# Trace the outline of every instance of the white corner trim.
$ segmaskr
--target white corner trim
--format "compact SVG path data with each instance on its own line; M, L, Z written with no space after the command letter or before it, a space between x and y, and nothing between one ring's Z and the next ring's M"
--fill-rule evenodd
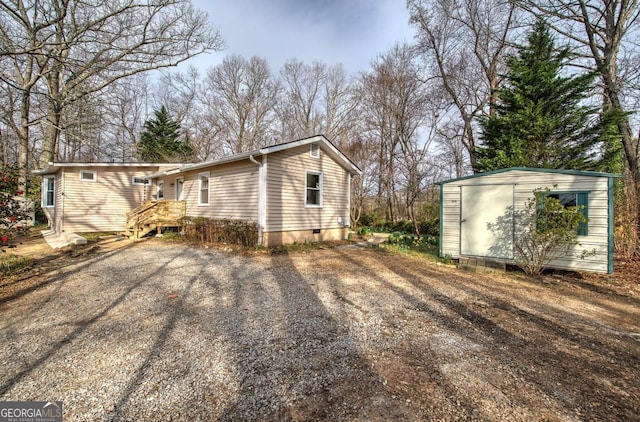
M260 233L259 234L258 244L262 246L262 235L266 229L267 211L266 209L267 205L267 154L262 156L262 162L259 168L259 211L258 209L259 229Z

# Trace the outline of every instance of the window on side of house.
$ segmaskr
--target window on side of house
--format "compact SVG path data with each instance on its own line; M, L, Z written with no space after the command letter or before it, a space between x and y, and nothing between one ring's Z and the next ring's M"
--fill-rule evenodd
M322 172L306 171L306 192L305 207L314 207L318 208L322 207L322 185L323 183Z
M159 180L157 184L157 199L160 200L164 199L164 180Z
M567 208L574 207L578 207L578 211L588 220L588 192L551 192L543 196L542 201L546 198L553 198L559 201L561 205ZM581 222L578 227L577 234L583 236L588 236L588 221L586 222Z
M90 182L96 182L97 180L97 172L95 171L85 170L81 170L80 173L80 179L81 181Z
M147 179L140 177L133 176L132 179L132 185L146 185L144 186L150 185L151 181L148 179Z
M318 144L317 143L314 143L310 144L310 157L313 158L320 158L320 148Z
M205 206L209 205L210 178L210 172L202 172L204 173L199 173L198 178L198 184L199 188L198 191L198 205Z
M43 177L42 202L42 207L55 207L55 176L51 176L49 177Z

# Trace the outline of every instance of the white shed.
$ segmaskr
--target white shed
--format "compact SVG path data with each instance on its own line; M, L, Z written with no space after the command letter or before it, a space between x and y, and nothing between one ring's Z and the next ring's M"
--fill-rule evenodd
M609 273L613 272L614 219L613 214L613 181L618 175L597 172L513 167L440 182L440 242L439 249L441 257L449 256L456 259L474 257L509 263L514 263L513 238L513 211L524 210L537 189L548 189L551 195L559 195L567 204L582 206L589 222L579 231L578 244L570 254L554 260L549 267L559 269ZM506 235L497 236L492 228L497 224L509 231ZM582 250L595 251L595 254L582 258Z

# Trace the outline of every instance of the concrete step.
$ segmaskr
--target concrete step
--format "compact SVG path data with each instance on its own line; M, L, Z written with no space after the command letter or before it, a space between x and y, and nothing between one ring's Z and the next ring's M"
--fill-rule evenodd
M73 233L61 232L63 233L57 233L52 230L45 230L47 231L42 231L43 237L47 243L51 248L56 249L64 247L71 245L79 245L87 243L87 239L77 234Z

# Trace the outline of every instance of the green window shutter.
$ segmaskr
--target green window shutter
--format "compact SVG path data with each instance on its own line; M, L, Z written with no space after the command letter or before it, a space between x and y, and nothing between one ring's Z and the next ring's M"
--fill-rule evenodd
M588 218L588 192L578 192L577 195L577 206L579 207L579 211L587 220ZM588 234L588 221L587 222L581 223L578 227L578 232L577 230L578 235L587 236Z

